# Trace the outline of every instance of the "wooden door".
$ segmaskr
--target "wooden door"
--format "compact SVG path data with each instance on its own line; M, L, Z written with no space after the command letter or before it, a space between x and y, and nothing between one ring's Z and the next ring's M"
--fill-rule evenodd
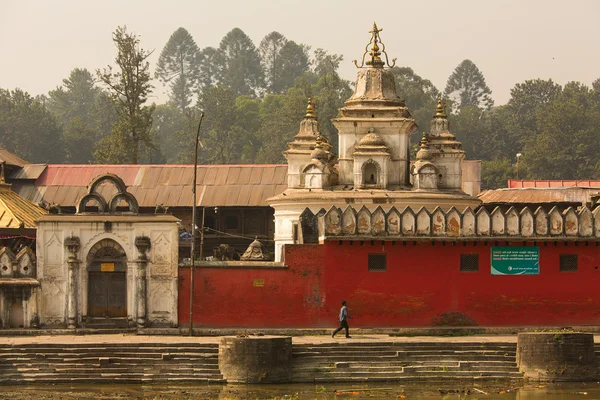
M89 271L88 294L88 316L92 318L118 318L127 317L127 296L126 273L123 271L103 272L99 271Z

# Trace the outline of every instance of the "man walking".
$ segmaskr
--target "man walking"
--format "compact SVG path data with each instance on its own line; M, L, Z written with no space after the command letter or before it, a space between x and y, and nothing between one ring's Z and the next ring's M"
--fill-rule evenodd
M346 300L342 301L342 306L339 314L339 318L340 326L331 334L332 338L334 338L337 333L343 329L345 329L346 337L346 338L350 338L349 333L349 327L347 321L348 318L353 318L348 315L347 309L346 302Z

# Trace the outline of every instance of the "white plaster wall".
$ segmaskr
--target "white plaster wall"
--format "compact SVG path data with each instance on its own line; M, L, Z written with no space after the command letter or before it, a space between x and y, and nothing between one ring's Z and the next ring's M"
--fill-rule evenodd
M72 235L80 238L80 247L77 257L80 262L75 284L75 292L77 307L77 322L81 323L83 316L87 315L88 286L87 259L90 250L95 244L104 239L112 239L123 247L127 257L127 315L132 325L137 317L136 283L138 278L137 258L139 254L135 246L135 236L150 236L152 247L148 253L149 259L146 276L147 310L147 318L151 324L177 325L177 289L178 243L177 227L175 222L149 223L113 223L111 232L105 232L103 223L82 222L39 222L38 227L37 254L37 272L40 283L40 304L39 311L41 323L50 326L65 325L67 316L68 280L68 253L64 246L64 240Z

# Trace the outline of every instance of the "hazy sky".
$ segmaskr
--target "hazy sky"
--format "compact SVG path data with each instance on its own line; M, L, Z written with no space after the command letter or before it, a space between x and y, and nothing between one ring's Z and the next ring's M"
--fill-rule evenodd
M412 67L419 76L429 79L442 91L450 73L464 58L472 59L483 72L497 105L506 102L515 83L534 78L550 78L562 84L575 79L588 85L600 75L600 0L444 0L341 0L226 0L220 1L140 0L0 0L0 88L22 88L34 95L45 93L59 85L74 67L84 67L93 71L112 62L116 53L110 34L119 25L127 25L128 29L141 35L143 48L155 51L152 58L152 70L160 52L172 33L179 27L184 27L191 33L200 48L218 45L222 37L235 26L241 28L257 45L266 34L275 30L292 40L343 55L342 76L353 81L356 73L351 61L360 57L369 38L368 32L374 20L384 29L381 35L390 56L398 58L398 65ZM156 85L157 101L165 100L164 89Z

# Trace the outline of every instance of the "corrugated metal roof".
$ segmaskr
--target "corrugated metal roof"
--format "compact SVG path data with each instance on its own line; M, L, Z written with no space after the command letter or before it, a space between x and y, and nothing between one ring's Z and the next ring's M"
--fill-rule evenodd
M31 179L33 180L38 178L43 173L46 168L47 164L28 164L14 171L8 178L11 179L19 179L17 180L26 179Z
M153 207L158 204L170 207L192 207L192 194L193 165L71 165L49 164L33 184L17 181L13 189L27 199L37 202L42 200L64 206L76 206L78 201L87 191L87 186L93 178L101 174L112 173L122 178L128 189L136 198L141 207ZM279 165L267 164L263 165L249 164L247 165L199 165L197 171L197 204L201 206L267 206L266 199L287 190L287 165Z
M508 188L558 188L581 187L589 187L600 188L600 180L508 180Z
M0 228L12 228L16 229L23 228L35 228L36 226L34 221L39 217L47 214L47 211L33 203L19 196L18 194L11 190L10 185L0 184Z
M7 165L22 166L29 164L29 162L25 160L22 159L16 155L10 152L5 148L0 146L0 163L5 162L6 162Z
M500 189L484 191L478 197L485 204L513 204L517 203L521 204L526 203L532 204L553 203L574 203L581 204L590 201L590 195L595 194L600 192L600 188L582 187L554 187L552 188L531 188L509 189Z

